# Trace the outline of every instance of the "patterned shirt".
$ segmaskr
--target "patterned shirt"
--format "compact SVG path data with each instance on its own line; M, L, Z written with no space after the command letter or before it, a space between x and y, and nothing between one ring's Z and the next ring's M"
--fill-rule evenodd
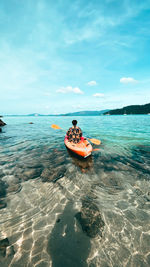
M78 127L71 127L67 132L68 139L71 143L71 141L74 143L76 143L80 142L80 138L82 137L82 132L80 128Z

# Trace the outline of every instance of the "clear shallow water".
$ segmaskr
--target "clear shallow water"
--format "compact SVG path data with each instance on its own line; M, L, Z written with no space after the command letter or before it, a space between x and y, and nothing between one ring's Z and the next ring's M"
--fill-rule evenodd
M150 266L150 260L150 211L150 139L149 135L150 125L150 116L104 116L99 117L78 117L79 125L82 129L85 136L100 139L102 143L99 151L94 151L92 156L86 160L81 160L70 155L64 145L64 131L51 129L51 124L55 123L67 130L70 126L73 118L69 117L6 117L2 119L7 123L0 135L0 243L0 258L1 266L103 266L137 266Z

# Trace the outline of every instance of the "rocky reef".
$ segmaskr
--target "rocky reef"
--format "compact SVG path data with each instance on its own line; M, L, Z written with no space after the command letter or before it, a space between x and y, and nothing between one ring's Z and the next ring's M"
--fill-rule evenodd
M8 205L4 202L3 198L6 196L7 185L4 181L0 180L0 209L4 208Z
M85 232L89 237L93 238L99 233L102 238L102 234L104 227L105 224L103 220L100 212L97 206L91 201L87 199L83 199L82 201L82 205L81 212L78 212L75 216L79 222L82 228L83 232Z
M3 122L0 118L0 127L7 125L5 124L7 123Z
M15 254L14 247L10 245L10 243L8 239L9 238L4 238L6 239L0 240L0 256L2 261L2 257L4 257L9 256L9 257L14 255ZM3 264L0 266L4 266Z

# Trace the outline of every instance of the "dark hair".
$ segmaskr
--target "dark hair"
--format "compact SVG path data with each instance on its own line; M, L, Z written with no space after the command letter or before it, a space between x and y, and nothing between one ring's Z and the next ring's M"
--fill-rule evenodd
M77 124L77 120L73 120L72 123L75 127Z

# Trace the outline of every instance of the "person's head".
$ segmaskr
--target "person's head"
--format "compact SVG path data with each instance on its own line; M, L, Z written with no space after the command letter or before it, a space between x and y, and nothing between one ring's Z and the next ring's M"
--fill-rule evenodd
M73 120L72 122L73 126L76 126L77 124L77 120Z

